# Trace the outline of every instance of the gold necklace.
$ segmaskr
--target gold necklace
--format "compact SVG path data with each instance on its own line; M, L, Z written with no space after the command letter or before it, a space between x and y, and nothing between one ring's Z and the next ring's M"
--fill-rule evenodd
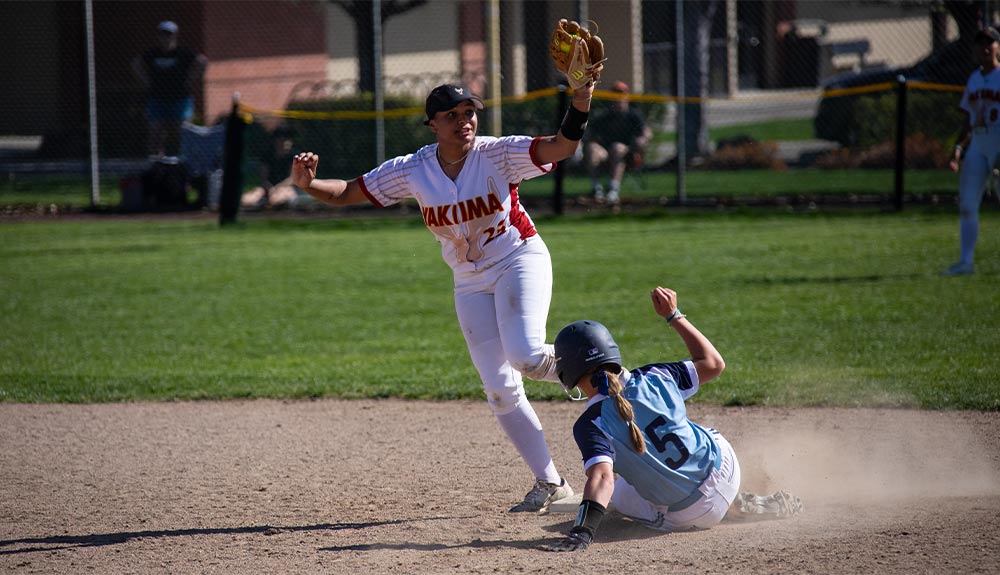
M438 147L436 151L436 155L443 167L449 167L453 165L457 164L464 160L468 155L471 150L471 146L466 152L463 156L456 160L451 162L446 162L440 152L440 147Z

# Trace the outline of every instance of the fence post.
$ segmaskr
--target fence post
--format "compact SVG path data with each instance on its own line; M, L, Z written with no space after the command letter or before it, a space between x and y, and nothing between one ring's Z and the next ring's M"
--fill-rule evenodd
M557 163L554 176L553 205L553 210L556 215L562 215L563 211L564 182L565 174L565 165L568 159ZM567 86L561 83L558 85L557 98L557 108L556 125L558 130L567 106Z
M905 143L907 100L907 85L906 78L901 75L897 77L897 90L896 147L894 189L894 206L896 211L901 211L903 207L904 187L905 155Z
M88 107L91 183L90 208L97 208L100 201L100 179L98 137L96 75L95 67L93 1L86 0L85 6L86 46L88 93Z
M677 0L675 4L675 45L676 67L676 93L677 97L676 114L676 182L677 205L683 205L686 201L686 172L687 152L686 145L687 141L686 132L687 128L685 120L686 108L685 64L684 5L683 0Z
M244 148L243 141L244 123L239 111L239 93L234 93L232 110L226 124L223 169L223 180L220 198L220 225L234 224L237 220L237 213L239 208L243 183L243 158Z

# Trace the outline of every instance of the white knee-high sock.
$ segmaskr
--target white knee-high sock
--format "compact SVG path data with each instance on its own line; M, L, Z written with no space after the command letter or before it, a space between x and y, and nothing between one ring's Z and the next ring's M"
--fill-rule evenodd
M549 483L560 483L561 478L553 462L545 440L543 429L535 412L526 398L522 398L514 410L508 413L496 415L498 422L530 469L536 477Z
M973 261L975 248L978 237L978 213L964 213L960 215L960 261L963 263L972 263Z

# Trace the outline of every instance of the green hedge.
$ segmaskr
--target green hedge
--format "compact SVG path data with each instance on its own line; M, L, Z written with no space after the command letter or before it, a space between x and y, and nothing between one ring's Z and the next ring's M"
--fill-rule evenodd
M907 96L907 109L906 128L908 136L921 133L930 138L935 139L947 144L956 136L960 126L965 120L964 114L958 106L960 95L950 92L911 91ZM868 148L887 141L894 141L896 130L897 95L893 92L859 98L855 105L855 113L851 116L852 128L858 135L857 147Z
M286 123L295 131L297 147L315 152L321 156L320 177L350 178L368 171L376 165L376 127L374 119L333 119L329 120L289 119ZM503 134L519 134L537 136L555 134L561 121L557 96L503 104L501 120ZM434 142L433 134L423 123L424 115L385 119L385 157L390 158L414 152L422 146ZM288 110L314 112L371 111L374 107L374 97L370 92L359 95L339 98L293 101L288 104ZM390 96L385 99L385 110L423 108L424 100L407 96ZM257 157L266 144L267 135L259 130L251 130L247 137L248 156ZM663 104L636 103L650 122L660 121L666 112ZM492 134L491 115L487 109L479 114L479 134ZM595 110L606 103L598 100L594 105Z
M351 178L366 172L376 166L376 120L365 119L307 120L291 118L288 123L296 133L302 149L311 150L321 156L320 177ZM423 124L422 115L385 119L385 151L387 159L410 153L433 141L433 135ZM288 104L288 110L319 112L367 111L374 109L374 94L363 93L357 96L305 101L293 101ZM418 107L422 109L423 101L403 96L385 96L384 110Z

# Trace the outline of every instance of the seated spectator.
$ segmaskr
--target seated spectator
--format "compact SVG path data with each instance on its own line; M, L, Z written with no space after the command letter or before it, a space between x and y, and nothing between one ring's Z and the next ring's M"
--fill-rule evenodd
M258 173L260 185L242 195L241 205L251 207L275 207L292 205L297 201L300 191L292 184L291 173L292 160L295 155L292 130L284 126L278 126L271 135L272 145L260 158Z
M642 156L653 134L640 111L630 105L628 85L618 80L613 86L613 90L621 95L609 104L604 110L593 115L585 136L583 151L584 162L591 180L594 199L600 203L606 202L616 204L620 201L620 187L626 168L641 165ZM609 176L607 194L601 182L600 172L601 168L606 169Z

